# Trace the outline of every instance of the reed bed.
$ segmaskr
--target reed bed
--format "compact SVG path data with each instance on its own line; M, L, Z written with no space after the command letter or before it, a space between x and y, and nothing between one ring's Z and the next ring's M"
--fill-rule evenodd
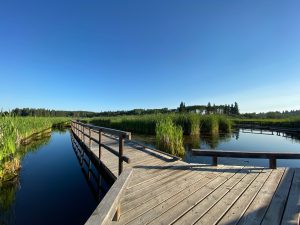
M232 128L233 123L232 120L225 116L219 115L206 115L208 116L203 116L201 119L201 129L204 133L208 133L214 135L214 134L230 132Z
M185 135L195 135L200 133L200 116L196 114L189 113L185 114L177 114L174 113L170 114L157 114L134 116L127 116L105 117L99 117L87 119L82 120L82 121L93 124L99 126L108 127L116 129L124 130L140 134L148 134L155 135L156 125L158 122L164 119L169 118L177 125L182 127L183 131Z
M260 119L256 118L252 119L240 118L234 118L233 121L236 124L250 124L262 126L278 127L295 128L299 128L300 126L300 116L291 116L291 117L279 119L274 119L262 118Z
M47 129L51 131L52 126L56 124L64 123L69 120L66 118L35 117L24 117L4 116L0 116L0 181L6 180L10 179L16 175L17 171L20 167L20 159L16 153L17 149L23 140L28 139L32 134L38 133Z
M219 115L202 115L190 113L172 113L168 114L157 114L134 116L97 117L81 120L84 122L93 124L99 126L107 127L132 132L138 134L156 135L157 143L157 147L162 150L164 150L172 154L180 155L184 154L184 150L182 150L183 136L181 135L197 136L199 137L200 132L212 134L217 134L231 131L232 123L228 117Z
M183 144L183 132L181 127L174 124L171 118L167 117L159 121L156 125L156 140L158 148L168 153L182 157L185 153L185 150Z

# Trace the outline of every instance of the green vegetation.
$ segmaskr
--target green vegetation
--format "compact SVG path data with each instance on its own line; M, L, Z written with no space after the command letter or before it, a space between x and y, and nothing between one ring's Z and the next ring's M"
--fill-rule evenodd
M201 115L193 113L172 113L168 114L157 114L134 116L126 116L104 117L100 117L83 119L82 121L93 124L99 126L108 127L116 129L124 130L139 134L148 134L155 135L156 124L160 121L166 118L170 118L174 124L181 127L185 135L196 135L200 134L200 130L206 133L210 133L227 132L231 130L232 125L232 121L228 117L220 115Z
M205 132L206 133L217 134L219 131L219 121L218 117L214 115L209 115L211 116L206 116L202 118L201 123L201 130Z
M201 129L204 133L217 134L221 132L222 133L230 132L232 128L233 124L232 120L228 117L220 115L206 115L208 116L203 116L201 120Z
M155 135L156 124L163 119L167 118L171 118L172 121L177 125L181 126L183 130L184 134L189 135L200 134L200 116L196 114L191 113L187 113L181 114L169 113L171 114L157 114L134 116L127 116L105 117L98 117L94 118L84 119L82 121L93 124L99 126L108 127L116 129L124 130L140 134L150 134Z
M15 176L17 171L20 167L20 158L16 150L21 143L26 144L30 142L34 138L35 134L42 132L50 132L53 125L67 122L68 118L64 118L32 117L24 117L4 116L0 116L0 181L12 179Z
M290 116L290 117L278 119L264 118L233 118L232 120L235 124L239 125L240 124L250 124L262 126L278 127L295 128L300 128L300 116Z
M223 133L227 133L231 132L233 124L233 122L229 117L223 116L218 116L219 128L219 130Z
M210 102L206 105L196 105L186 106L184 102L181 102L178 108L170 109L166 108L152 109L134 109L130 110L110 111L99 112L81 111L74 111L52 110L40 108L35 109L33 108L16 108L9 112L3 112L3 114L11 114L17 116L28 116L49 117L88 117L88 118L105 116L138 115L161 114L166 114L178 112L181 113L189 113L212 114L237 115L239 115L239 108L237 103L231 104L219 105L211 104Z
M166 117L158 122L156 125L156 140L158 148L171 154L179 156L183 156L185 152L183 144L183 132L181 127L175 125L170 117Z
M196 135L200 134L200 116L196 114L190 113L182 113L180 114L175 115L177 116L173 116L173 121L176 125L181 126L185 135Z

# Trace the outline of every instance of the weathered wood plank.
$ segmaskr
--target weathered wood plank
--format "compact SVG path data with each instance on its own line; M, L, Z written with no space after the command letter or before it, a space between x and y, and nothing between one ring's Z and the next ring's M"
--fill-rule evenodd
M259 175L256 179L245 192L231 207L226 213L218 222L218 224L223 225L234 225L238 223L238 222L254 199L270 175L272 171L272 170L268 169L264 169Z
M127 184L132 173L132 169L131 169L123 171L123 172L116 181L102 200L88 220L85 224L88 225L100 225L109 224L112 220L114 216L119 205L122 194Z
M272 199L273 195L276 190L279 183L283 175L284 171L285 170L277 169L279 170L274 170L257 195L253 201L245 212L243 216L238 223L239 225L244 224L260 224L265 214Z
M241 181L250 171L245 169L234 174L233 176L229 176L225 181L221 180L220 183L211 185L199 191L190 196L186 199L182 201L172 208L170 209L159 217L152 221L150 224L157 224L159 220L159 222L163 224L169 224L175 221L183 215L182 220L179 224L183 222L184 224L188 223L192 224L198 220L199 216L203 215L207 211L227 193Z
M210 192L224 183L229 178L235 175L240 169L241 168L236 168L231 171L225 172L215 179L208 183L203 186L200 185L195 187L190 188L183 191L172 198L171 198L154 208L153 208L149 211L138 218L130 222L129 224L145 224L149 223L161 215L165 212L172 208L174 209L174 210L179 208L174 208L174 205L175 206L186 200L188 197L188 201L192 201L196 200L195 196L200 196L206 194ZM194 195L192 194L197 193Z
M164 208L164 206L162 205L170 204L175 201L175 205L177 201L181 201L179 200L183 199L206 185L219 177L225 173L224 170L220 169L220 172L215 172L218 170L213 170L214 172L213 171L214 176L200 176L197 180L180 185L168 190L162 194L155 197L150 200L145 204L141 205L128 213L126 212L121 216L120 221L122 223L127 223L131 221L136 218L137 218L150 211L156 210L156 211L160 212L160 207ZM232 167L228 168L226 169L232 169L230 168Z
M194 172L189 172L174 180L169 182L165 185L158 186L149 191L148 191L144 193L142 192L136 195L130 196L132 197L131 199L127 199L123 198L122 207L124 209L124 213L135 208L140 205L141 205L150 200L160 195L163 195L166 191L174 189L179 188L183 182L185 186L189 184L199 180L204 177Z
M251 172L244 177L241 181L224 195L223 196L217 203L210 208L208 205L206 212L204 212L201 217L198 215L199 219L198 220L195 224L217 224L217 223L220 219L231 207L244 193L247 189L256 179L259 175L261 171L254 171L256 172ZM202 203L197 206L198 208L204 205Z
M299 224L300 203L300 169L298 168L299 169L295 169L294 178L293 176L292 184L287 202L282 221L282 225L294 225Z
M275 225L279 225L281 222L286 203L292 182L292 181L294 174L294 169L286 169L286 170L275 193L273 197L272 201L267 211L261 224L264 225L268 225L270 224Z

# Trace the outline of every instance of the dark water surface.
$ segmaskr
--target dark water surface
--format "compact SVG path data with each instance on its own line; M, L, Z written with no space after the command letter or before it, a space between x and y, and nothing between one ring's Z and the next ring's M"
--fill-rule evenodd
M39 146L31 147L27 148L22 161L22 167L18 181L2 186L0 190L0 224L26 224L30 225L65 224L83 224L92 213L102 198L109 188L109 184L101 175L96 179L88 178L89 171L87 165L82 167L78 158L75 153L76 151L72 147L70 132L68 130L64 132L52 132L51 136ZM92 170L95 174L99 174L98 169L92 166ZM101 183L100 187L96 184Z
M191 149L214 149L223 150L246 151L278 152L295 152L300 153L300 136L291 136L281 132L280 135L268 131L254 130L252 133L251 130L235 129L232 133L215 135L203 135L191 137L187 135L184 139L184 142L186 153L182 160L191 163L203 163L207 164L211 163L211 157L197 156L192 156ZM258 166L264 166L268 167L268 159L248 159L226 158L219 158L219 162L222 164L226 164L243 165L248 164ZM155 136L141 135L133 135L133 139L134 139L149 145L155 147ZM300 168L300 160L277 160L278 167L296 167Z

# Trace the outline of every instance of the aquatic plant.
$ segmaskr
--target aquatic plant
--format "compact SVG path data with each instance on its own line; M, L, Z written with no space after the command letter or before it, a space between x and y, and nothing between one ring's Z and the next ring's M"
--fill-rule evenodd
M155 134L156 123L165 118L169 118L177 125L181 125L184 134L189 135L195 135L200 133L200 115L189 113L181 114L171 113L169 114L156 114L133 116L126 116L104 117L99 117L87 119L83 119L82 121L85 122L100 126L129 131L134 133L145 134Z
M201 119L201 130L206 133L214 134L218 134L219 132L219 121L218 116L214 115L206 115L208 116L203 116Z
M198 114L190 113L182 113L172 117L175 124L181 126L185 135L196 135L200 134L200 117Z
M6 180L10 179L15 176L20 166L20 161L16 153L16 150L23 140L26 140L26 144L30 141L30 137L34 134L49 129L55 124L64 123L70 119L55 117L57 118L43 117L22 117L6 116L2 115L0 118L0 182Z
M233 124L232 119L231 121L228 117L222 116L218 116L219 124L219 131L224 132L226 133L231 132L232 126Z
M173 123L171 118L167 117L157 122L156 127L156 140L158 148L171 154L179 156L183 156L185 152L183 144L183 132L181 127L177 126Z

